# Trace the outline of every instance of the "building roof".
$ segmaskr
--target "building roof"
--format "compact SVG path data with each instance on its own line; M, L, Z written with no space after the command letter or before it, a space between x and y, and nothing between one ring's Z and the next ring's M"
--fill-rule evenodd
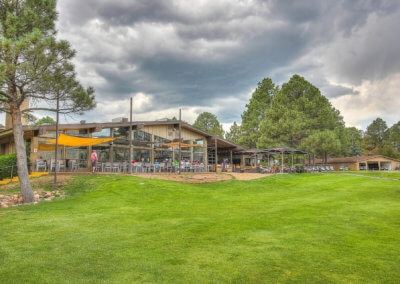
M359 162L366 161L377 158L383 158L391 160L400 162L399 160L381 155L372 155L370 156L355 156L351 157L335 158L328 158L327 162L328 164L343 163L355 163ZM322 164L324 163L323 159L315 159L315 164ZM305 162L308 163L308 162L309 161Z

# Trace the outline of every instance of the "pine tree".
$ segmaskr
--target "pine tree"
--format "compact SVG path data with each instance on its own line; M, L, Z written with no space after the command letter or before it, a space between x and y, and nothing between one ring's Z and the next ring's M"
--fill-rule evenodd
M388 130L387 124L383 119L379 118L376 118L367 128L364 138L364 150L367 152L374 151L374 149L379 149L379 148L383 142L387 139L387 133L388 135L387 128Z
M231 127L230 126L230 131L226 133L227 134L225 136L226 140L230 141L236 144L237 144L241 135L241 128L235 121Z
M0 2L0 78L1 82L0 91L0 111L11 114L21 192L24 202L33 202L33 195L28 175L26 152L22 127L21 117L36 110L55 111L55 102L59 99L61 103L61 113L78 113L95 107L93 88L84 89L77 81L74 67L71 61L75 54L68 42L56 39L55 23L57 16L55 0L7 0ZM37 105L24 110L20 109L21 103L28 98ZM39 107L44 102L49 107Z
M202 112L197 118L193 125L194 126L200 129L216 135L222 138L224 137L224 131L222 126L215 115L208 112Z
M328 130L337 131L334 136L340 141L337 128L344 128L344 123L339 111L332 107L328 99L322 95L318 88L314 86L299 75L295 75L286 83L284 83L279 91L273 98L270 105L266 110L265 117L260 124L260 137L257 143L258 148L266 148L274 146L284 145L296 148L299 147L308 148L303 144L302 140L318 132Z
M241 135L238 142L241 145L248 148L255 148L258 140L261 134L259 130L260 126L260 122L264 119L268 106L269 106L274 95L277 93L278 89L274 84L270 78L264 78L261 83L259 81L258 86L252 95L250 102L246 106L246 110L242 113Z

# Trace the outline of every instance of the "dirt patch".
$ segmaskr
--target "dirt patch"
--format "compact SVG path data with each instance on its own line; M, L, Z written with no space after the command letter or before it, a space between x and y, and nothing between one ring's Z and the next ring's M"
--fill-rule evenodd
M185 183L208 183L222 181L227 180L231 180L233 177L238 180L249 180L256 179L268 176L270 176L266 174L248 173L184 173L180 174L162 173L145 173L141 174L135 174L135 176L147 178L168 180L180 182Z
M47 175L42 177L32 178L30 179L31 183L32 189L40 193L45 190L42 188L46 186L54 182L54 175ZM12 182L8 184L0 186L0 194L6 194L10 193L19 192L19 182ZM63 185L68 183L72 181L74 179L70 176L60 175L58 175L57 180L59 185Z
M222 181L226 180L230 180L233 178L229 174L221 173L183 173L179 174L163 173L151 173L149 174L145 173L143 174L136 174L133 176L155 179L159 179L175 181L185 183L205 183Z
M235 179L240 180L250 180L257 179L269 176L273 175L272 174L268 174L252 173L228 173L231 175L235 177Z

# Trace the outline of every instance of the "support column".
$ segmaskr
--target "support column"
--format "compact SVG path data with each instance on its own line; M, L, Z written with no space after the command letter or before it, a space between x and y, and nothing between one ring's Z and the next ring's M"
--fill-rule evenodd
M151 155L150 159L152 164L154 164L154 136L155 135L151 134L151 143L152 141L151 148Z
M208 148L207 139L203 139L203 158L206 171L208 171Z
M215 172L217 172L218 158L217 142L217 136L215 136Z
M281 173L283 173L284 161L284 154L282 151L282 158L281 169Z
M113 155L114 149L113 142L111 142L109 155L109 159L111 164L111 168L113 165ZM114 136L114 132L112 127L110 130L111 134L111 138L115 137Z
M38 150L39 145L39 141L38 137L32 137L31 140L31 152L30 156L31 166L31 170L32 172L35 171L36 161L38 159L38 155L39 149Z
M231 167L231 171L234 172L233 158L233 154L231 149L230 151L230 159Z
M192 145L190 148L190 162L193 163L194 161L194 148ZM190 140L190 144L194 144L194 141L192 140Z

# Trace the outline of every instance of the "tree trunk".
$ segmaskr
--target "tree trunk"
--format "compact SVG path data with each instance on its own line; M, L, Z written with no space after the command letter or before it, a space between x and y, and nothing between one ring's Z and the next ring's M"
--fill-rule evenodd
M22 127L21 114L20 110L14 110L12 114L12 118L14 139L16 151L18 171L18 175L19 179L21 192L23 199L23 203L29 203L34 201L34 197L29 179L29 175L28 171L27 162L26 149L24 141L24 135Z

